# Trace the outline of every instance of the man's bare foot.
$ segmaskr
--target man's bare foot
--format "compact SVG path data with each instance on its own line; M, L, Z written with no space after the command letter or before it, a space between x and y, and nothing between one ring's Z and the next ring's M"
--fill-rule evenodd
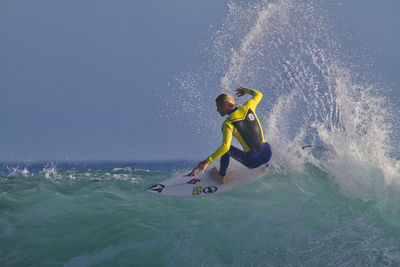
M220 176L218 169L214 166L211 170L211 174L219 183L224 184L227 182L226 176Z

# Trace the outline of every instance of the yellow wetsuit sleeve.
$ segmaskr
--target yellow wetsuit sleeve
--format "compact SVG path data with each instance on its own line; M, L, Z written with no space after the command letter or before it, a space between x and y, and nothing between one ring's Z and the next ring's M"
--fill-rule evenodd
M254 111L255 111L258 104L261 100L263 96L264 95L260 92L256 90L248 88L245 88L245 93L253 96L253 98L248 101L243 105L247 107L248 107Z
M211 155L206 159L207 163L210 163L215 160L222 156L229 151L232 139L232 129L228 126L225 124L224 123L223 130L223 138L222 145Z

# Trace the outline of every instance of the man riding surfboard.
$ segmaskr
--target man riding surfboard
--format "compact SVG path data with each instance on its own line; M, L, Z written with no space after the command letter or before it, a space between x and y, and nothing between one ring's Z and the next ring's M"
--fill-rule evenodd
M236 107L236 99L232 96L226 93L220 94L216 99L217 112L222 116L228 115L228 118L224 121L222 126L223 140L222 145L212 154L203 161L202 161L186 176L193 176L199 172L203 173L204 171L211 162L221 157L219 171L214 167L212 171L213 176L221 183L226 183L226 171L229 165L230 157L232 157L240 162L248 168L256 168L266 163L270 160L272 153L270 145L265 141L261 125L255 112L256 108L262 97L262 93L250 88L241 87L236 89L236 96L240 97L246 94L254 96L242 106ZM242 147L243 151L231 145L232 135L238 140Z

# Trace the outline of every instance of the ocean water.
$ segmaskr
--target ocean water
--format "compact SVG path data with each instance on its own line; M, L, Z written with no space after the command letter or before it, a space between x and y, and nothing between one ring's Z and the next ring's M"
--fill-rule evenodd
M233 92L234 88L242 85L260 90L265 96L256 110L264 128L264 134L274 150L269 169L259 181L239 190L195 199L163 197L146 192L147 188L172 176L189 171L197 163L188 161L172 162L3 162L0 168L0 266L400 266L400 162L398 130L399 104L393 93L398 89L377 72L365 47L360 47L354 36L340 31L330 10L340 3L333 1L304 1L278 0L247 3L231 2L221 27L212 30L200 53L204 62L177 76L170 90L160 94L165 112L159 112L170 123L179 123L175 129L189 130L200 140L217 146L220 141L208 137L220 134L220 122L215 119L217 115L210 105L221 91ZM329 149L301 148L308 143Z
M347 196L329 172L311 163L305 163L302 171L294 172L276 168L258 181L240 190L196 199L165 197L145 192L147 188L177 173L188 171L194 164L190 162L149 163L60 163L23 164L2 164L0 183L0 266L339 266L398 266L400 259L400 231L395 211L386 210L390 207L385 198L366 200Z

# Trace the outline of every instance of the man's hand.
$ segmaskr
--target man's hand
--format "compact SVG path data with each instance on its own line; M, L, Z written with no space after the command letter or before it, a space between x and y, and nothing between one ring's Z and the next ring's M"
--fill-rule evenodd
M203 161L199 163L196 168L195 168L188 174L184 176L194 176L196 173L201 172L202 175L204 171L207 168L208 164L206 161Z
M245 87L239 87L241 88L237 88L236 91L236 96L239 97L243 96L245 93Z

